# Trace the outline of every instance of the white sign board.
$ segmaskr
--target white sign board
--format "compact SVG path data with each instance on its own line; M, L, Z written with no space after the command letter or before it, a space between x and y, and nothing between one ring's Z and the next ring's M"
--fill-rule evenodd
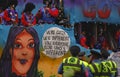
M57 27L51 27L53 28L49 28L44 34L42 40L42 44L44 49L43 53L48 56L52 58L57 58L61 57L65 55L69 49L70 45L70 39L67 33L63 30Z
M118 77L120 77L120 52L115 52L117 53L112 53L110 57L109 58L114 61L116 62L118 67L117 66L118 72Z

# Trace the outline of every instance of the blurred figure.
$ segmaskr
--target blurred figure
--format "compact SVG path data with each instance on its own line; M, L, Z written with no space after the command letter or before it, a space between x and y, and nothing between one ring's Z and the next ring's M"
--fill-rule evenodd
M95 49L91 49L91 50L90 63L89 61L90 64L88 66L91 73L90 74L91 76L89 77L99 77L99 75L101 71L100 67L99 66L101 62L100 57L101 59L101 55L100 50Z
M85 31L82 31L81 35L80 36L80 45L88 49L89 48L86 43L87 40L85 35L86 35Z
M57 4L55 3L53 3L51 7L50 13L52 18L53 22L56 23L57 18L59 14L59 9L58 11Z
M85 52L81 52L78 54L78 58L81 60L86 61Z
M6 5L7 0L0 0L0 24L4 24L4 20L3 15L4 17L4 11L6 8L7 3Z
M2 8L0 4L0 24L3 24L3 15L4 13Z
M77 57L80 51L80 48L77 46L72 46L71 48L70 46L70 51L72 56L68 57L69 58L64 58L63 61L58 70L58 73L63 75L63 77L77 77L73 75L76 75L73 73L78 72L79 72L79 76L84 77L88 77L88 71L86 66L88 66L88 63L87 63L83 61L78 59L78 57Z
M4 16L3 17L5 21L5 25L18 25L19 20L18 19L18 13L16 11L16 9L15 9L18 3L18 1L16 0L9 0L8 7L4 12Z
M111 77L116 77L117 75L117 65L114 61L110 60L108 60L108 58L110 55L108 51L104 49L101 50L102 59L102 63L101 61L102 66L100 67L102 67L101 74L104 73L105 74L106 72L106 75L104 76Z
M32 10L35 9L35 5L34 4L29 2L29 3L26 4L25 7L24 11L23 11L21 19L21 23L22 25L27 27L36 25L36 19L34 15L32 14Z
M57 22L56 21L57 16L58 18L59 13L58 8L57 10L56 5L54 2L53 4L50 2L52 1L45 1L45 6L44 6L41 8L39 10L36 15L37 23L40 24L48 23L49 24ZM51 7L51 3L52 5Z
M98 34L97 41L94 47L96 49L100 49L108 47L107 46L107 41L105 37L105 33L102 28L101 28Z
M119 49L120 47L120 29L118 29L115 34L116 43L117 43Z

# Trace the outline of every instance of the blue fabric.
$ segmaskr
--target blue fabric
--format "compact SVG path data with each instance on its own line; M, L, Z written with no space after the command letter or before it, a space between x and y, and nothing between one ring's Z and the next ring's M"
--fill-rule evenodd
M101 50L97 49L92 49L94 53L95 52L101 54Z
M63 64L61 63L58 69L58 74L63 74Z
M49 14L50 13L45 11L45 7L43 7L40 9L42 13L42 17L41 20L43 20L45 22L51 23L55 22L55 18L51 17L51 15Z

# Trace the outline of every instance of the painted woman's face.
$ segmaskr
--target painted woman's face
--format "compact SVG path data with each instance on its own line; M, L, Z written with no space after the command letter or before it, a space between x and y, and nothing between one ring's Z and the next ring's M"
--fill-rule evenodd
M12 55L12 72L16 73L17 75L21 75L25 76L28 71L30 68L34 59L35 50L34 47L35 46L33 37L25 30L22 31L24 32L22 32L18 35L17 36L15 40L14 49L13 48L13 53L11 53Z

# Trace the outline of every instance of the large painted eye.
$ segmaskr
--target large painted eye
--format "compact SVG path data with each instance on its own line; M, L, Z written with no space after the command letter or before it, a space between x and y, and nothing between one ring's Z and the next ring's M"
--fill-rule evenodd
M23 47L19 44L14 44L14 48L21 48Z
M30 48L34 48L35 44L33 43L31 43L27 46Z

